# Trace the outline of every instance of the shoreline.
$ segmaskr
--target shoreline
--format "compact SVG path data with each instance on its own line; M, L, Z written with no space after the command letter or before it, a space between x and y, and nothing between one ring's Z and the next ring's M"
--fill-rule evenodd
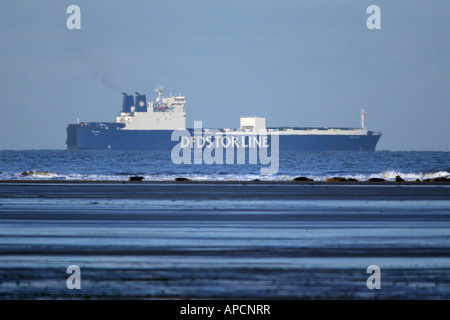
M224 185L228 184L239 185L245 185L249 184L253 185L328 185L332 186L347 185L392 185L396 186L413 185L423 186L428 185L445 186L450 185L450 181L272 181L264 180L260 181L244 180L194 180L184 181L162 180L147 180L139 181L117 180L62 180L41 179L37 180L0 180L0 184L133 184L131 185L172 184L178 185L189 184L194 185L209 184Z
M62 181L44 180L18 181L14 180L7 182L0 182L0 199L27 199L36 198L59 199L96 199L129 200L137 199L154 201L159 200L178 200L185 201L200 200L213 201L217 200L232 201L275 201L280 202L280 206L284 206L283 201L293 201L302 200L311 201L336 200L450 200L450 182L353 182L327 182L259 181Z

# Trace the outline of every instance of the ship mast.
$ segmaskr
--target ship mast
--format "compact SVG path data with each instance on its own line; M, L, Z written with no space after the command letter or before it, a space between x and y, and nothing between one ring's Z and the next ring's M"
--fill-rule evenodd
M364 129L365 127L365 110L363 109L361 109L361 128Z
M163 88L164 87L160 86L156 88L155 91L156 92L158 93L158 97L156 98L156 102L160 103L161 101L162 103L162 98L161 100Z

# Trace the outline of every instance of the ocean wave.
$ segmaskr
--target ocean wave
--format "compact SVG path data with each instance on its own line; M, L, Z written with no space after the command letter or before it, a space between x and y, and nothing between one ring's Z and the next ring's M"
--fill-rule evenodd
M341 174L337 173L331 174L308 174L304 173L294 174L280 174L269 176L263 176L255 174L226 174L223 172L203 174L197 173L185 174L181 173L177 174L126 174L122 173L116 174L93 174L71 173L67 174L43 171L25 171L27 172L14 173L2 172L0 175L0 181L13 180L54 180L77 181L127 181L130 176L140 175L144 177L144 181L173 181L178 177L184 177L194 181L251 181L255 180L268 181L290 181L296 177L303 176L310 178L316 181L321 181L338 176L348 179L355 179L361 181L365 181L374 178L380 178L389 181L395 181L396 177L399 176L406 181L412 181L430 179L444 177L450 177L449 171L439 171L430 173L414 172L386 171L378 173L361 173Z
M384 179L388 181L395 181L397 176L400 176L403 180L408 181L412 181L430 179L444 177L449 177L450 173L446 171L440 171L431 173L427 173L417 172L419 173L411 172L389 171L385 171L378 173L369 173L351 174L335 175L315 176L311 176L311 178L317 181L324 181L331 178L338 176L348 179L355 179L361 181L366 181L370 179L377 178Z

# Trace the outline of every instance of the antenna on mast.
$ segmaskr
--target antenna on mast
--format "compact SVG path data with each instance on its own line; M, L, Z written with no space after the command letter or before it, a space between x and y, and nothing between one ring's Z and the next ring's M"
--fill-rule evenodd
M161 100L162 95L163 87L162 85L158 86L157 86L155 90L155 92L159 93L158 94L158 97L156 99L157 102L160 102Z

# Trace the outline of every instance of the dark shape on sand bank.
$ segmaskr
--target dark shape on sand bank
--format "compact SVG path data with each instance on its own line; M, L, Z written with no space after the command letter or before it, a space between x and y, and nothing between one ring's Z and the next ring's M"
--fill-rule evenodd
M25 171L21 173L22 176L35 175L33 174L40 175L48 175L52 174L51 172L43 171L36 171L33 170L29 171Z
M133 177L129 177L129 181L141 181L145 178L144 177L140 176L131 176Z
M400 177L402 176L397 175L395 178L396 181L399 182L406 181Z
M189 181L189 179L187 178L181 177L177 177L176 179L175 177L175 181Z
M307 177L297 177L292 180L294 181L302 182L307 181L314 181L314 180Z
M426 179L423 181L428 182L443 182L450 181L450 178L446 177L437 177L435 178L430 179Z
M324 180L327 182L332 182L347 181L347 179L343 177L334 177L332 178L328 178Z
M374 182L383 182L387 180L380 178L372 178L367 181Z

